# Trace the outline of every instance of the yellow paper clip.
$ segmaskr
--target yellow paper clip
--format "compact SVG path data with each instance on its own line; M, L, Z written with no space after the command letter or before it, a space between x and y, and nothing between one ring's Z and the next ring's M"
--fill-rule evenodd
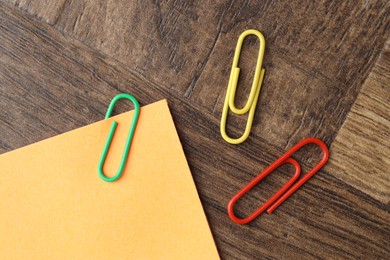
M248 138L252 125L255 111L265 71L262 66L265 48L265 39L261 32L251 29L243 32L240 36L237 43L230 76L222 113L220 128L221 134L224 140L232 144L240 144ZM245 106L239 110L234 103L240 69L238 66L239 59L242 46L244 39L249 35L256 35L260 41L259 52L253 82L248 100ZM234 114L244 114L249 111L247 124L244 133L241 137L235 139L230 137L226 133L226 123L229 107Z

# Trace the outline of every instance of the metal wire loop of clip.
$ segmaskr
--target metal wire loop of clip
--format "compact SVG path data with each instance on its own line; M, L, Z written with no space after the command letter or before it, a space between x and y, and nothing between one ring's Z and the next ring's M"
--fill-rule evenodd
M226 95L222 112L220 128L221 134L224 140L232 144L239 144L246 140L249 136L252 125L254 115L260 92L261 87L263 80L265 71L262 66L265 48L265 39L261 32L251 29L243 32L240 36L237 43L231 71ZM248 35L256 35L260 41L259 50L252 86L247 102L244 107L239 109L235 105L235 98L240 69L238 66L242 45L244 40ZM249 110L248 118L245 130L242 136L236 139L228 136L226 132L226 122L229 109L236 114L246 114Z
M245 224L250 222L260 215L265 209L270 214L288 198L318 171L320 170L327 161L329 156L329 152L327 147L321 140L314 138L307 138L298 143L273 163L237 193L230 201L228 205L228 215L233 221L239 224ZM280 166L287 163L292 164L295 168L295 172L292 178L278 191L266 202L250 215L245 218L238 218L233 211L234 204L262 180ZM298 162L290 157L298 150L310 143L316 144L323 150L323 156L320 162L298 181L296 181L299 177L301 170L301 168Z
M124 152L117 173L112 177L108 177L103 173L103 168L107 155L109 149L116 129L118 123L115 121L113 121L110 129L109 134L104 147L98 166L98 171L99 177L105 181L109 182L113 182L120 178L125 167L130 149L133 137L136 127L139 115L140 109L139 103L135 97L129 94L117 94L111 102L109 106L106 114L104 119L108 119L111 115L114 107L117 101L121 99L127 99L131 101L134 105L134 113L130 128L129 133L126 140Z

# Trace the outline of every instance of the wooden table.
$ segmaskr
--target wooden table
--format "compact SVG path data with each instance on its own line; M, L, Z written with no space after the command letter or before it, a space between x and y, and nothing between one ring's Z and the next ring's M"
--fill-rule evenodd
M103 119L107 106L114 95L121 92L133 93L145 105L161 99L167 99L220 254L223 259L290 258L336 258L389 259L390 237L389 215L390 181L390 39L390 5L388 1L244 1L149 1L35 0L1 0L0 5L0 154ZM231 197L249 181L293 145L306 137L319 137L330 147L331 155L328 164L271 215L263 214L248 225L237 225L228 218L225 208ZM266 72L251 134L247 141L239 145L227 144L219 133L220 118L236 42L240 33L249 28L259 29L266 37L266 49L264 64ZM254 189L237 207L237 215L247 215L264 202L292 175L292 167L283 166ZM247 37L240 62L241 74L237 102L243 105L249 92L259 42L254 37ZM301 162L305 172L318 162L320 153L311 146L293 156ZM238 137L245 127L246 116L229 115L228 133ZM117 114L131 108L125 101L116 110Z

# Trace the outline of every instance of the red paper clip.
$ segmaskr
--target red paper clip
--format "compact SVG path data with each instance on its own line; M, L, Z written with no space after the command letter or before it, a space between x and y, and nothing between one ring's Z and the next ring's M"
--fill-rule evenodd
M314 138L307 138L298 143L273 163L249 183L231 199L228 205L228 215L233 221L239 224L245 224L250 222L260 215L265 209L270 214L290 196L318 171L320 170L327 161L329 156L329 152L327 147L321 140ZM280 166L287 163L292 164L295 168L295 172L292 178L278 191L266 202L248 217L242 219L235 216L233 210L234 204L245 194L249 191L263 179ZM293 154L298 150L309 143L317 144L323 150L323 157L319 163L306 174L303 178L296 182L295 181L299 178L301 170L299 163L290 157Z

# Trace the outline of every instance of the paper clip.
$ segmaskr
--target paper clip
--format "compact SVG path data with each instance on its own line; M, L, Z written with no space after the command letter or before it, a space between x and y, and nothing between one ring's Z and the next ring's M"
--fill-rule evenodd
M241 143L247 139L250 133L253 121L253 119L260 91L264 76L265 71L262 66L265 48L265 39L261 32L251 29L243 32L239 37L236 47L231 71L226 95L223 108L220 127L221 134L224 140L232 144L237 144ZM235 106L235 98L240 69L238 66L239 59L242 46L244 39L249 35L256 35L260 42L259 51L256 66L254 77L248 100L245 106L240 109ZM241 137L235 139L228 136L226 132L226 123L229 107L233 113L240 114L244 114L249 111L247 124L244 133Z
M233 197L228 204L228 215L233 221L239 224L245 224L250 222L260 215L265 209L270 214L298 189L317 172L320 170L327 161L329 156L329 152L327 147L321 140L314 138L307 138L298 143L273 163L260 174L256 177ZM295 172L292 178L278 191L266 202L250 215L245 218L240 218L236 217L233 211L234 204L245 194L251 190L255 186L263 179L280 166L287 163L292 164L295 168ZM314 167L304 176L299 181L295 182L298 178L301 172L301 168L298 162L290 157L293 154L298 150L310 143L317 144L323 150L323 156L320 162Z
M133 117L128 136L126 142L124 152L120 164L119 169L116 174L116 175L112 177L108 177L104 174L103 169L104 163L116 129L118 123L114 120L112 123L109 134L104 147L103 152L100 159L98 167L98 171L99 177L105 181L109 182L113 182L117 180L121 176L127 161L128 156L136 126L139 115L140 109L139 104L136 98L129 94L117 94L111 102L109 106L106 114L104 119L108 119L111 115L114 107L117 101L121 99L127 99L133 102L134 108L134 113Z

